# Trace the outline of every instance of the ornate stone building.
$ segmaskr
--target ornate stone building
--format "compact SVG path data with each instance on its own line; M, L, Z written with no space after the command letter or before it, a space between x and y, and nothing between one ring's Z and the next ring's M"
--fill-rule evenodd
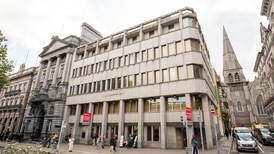
M274 43L274 2L271 0L262 0L261 15L267 17L268 22L268 26L265 27L262 23L260 26L261 38L262 47L260 52L258 52L257 57L255 62L254 71L257 74L252 86L250 88L253 93L252 98L253 96L254 103L256 107L256 113L262 117L255 122L268 123L274 128Z
M74 136L77 143L90 143L92 137L99 136L105 136L108 141L113 134L117 134L120 140L121 135L126 139L130 134L138 136L138 147L177 148L184 148L188 145L191 146L191 140L193 133L200 137L199 122L201 119L205 145L210 150L216 142L214 133L215 119L210 113L210 108L216 108L218 103L215 95L216 85L215 73L210 62L210 55L194 10L191 8L184 8L140 24L87 44L82 45L75 50L72 63L68 95L66 103L65 117L66 127L65 132ZM193 109L193 121L186 126L181 123L181 116L186 119L184 110L187 106ZM91 122L87 122L83 121L83 115L87 112L93 113Z
M238 61L227 34L225 28L223 28L223 64L224 88L225 92L227 95L226 101L228 102L230 112L232 128L234 126L246 126L250 127L254 121L254 117L250 98L250 93L248 87L248 80L247 82L243 73L242 68L239 62Z
M68 84L73 52L76 47L83 43L86 43L95 39L102 36L97 32L90 26L85 23L82 26L82 33L80 38L72 35L62 39L56 36L52 37L51 43L42 49L44 50L39 55L41 59L39 69L35 86L33 88L32 95L25 116L24 120L24 124L22 128L22 133L23 131L26 138L30 137L34 139L40 139L40 137L54 133L60 132L61 124L62 124L64 107L66 99L67 88Z
M34 80L34 77L37 72L37 68L33 67L26 69L25 68L25 64L21 65L19 71L15 73L9 75L8 78L10 82L10 84L0 92L0 134L4 132L16 133L20 132L20 130L22 123L26 106L31 92L31 88Z

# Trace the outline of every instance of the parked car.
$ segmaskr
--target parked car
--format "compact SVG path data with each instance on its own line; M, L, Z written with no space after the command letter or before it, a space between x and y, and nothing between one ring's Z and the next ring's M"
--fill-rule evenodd
M236 147L239 152L242 151L249 151L258 152L258 146L256 141L253 136L252 136L250 132L246 132L248 133L236 133L235 135L236 143Z
M257 139L260 142L264 145L273 145L274 143L274 135L273 131L271 134L271 131L267 128L259 128L254 130L254 135Z
M251 129L246 127L236 127L233 129L233 133L234 135L238 133L247 133L251 134ZM236 137L235 135L234 137Z

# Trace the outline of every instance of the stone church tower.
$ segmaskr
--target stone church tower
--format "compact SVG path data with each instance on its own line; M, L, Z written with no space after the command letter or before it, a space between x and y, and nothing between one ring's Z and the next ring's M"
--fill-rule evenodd
M250 95L248 87L248 82L245 77L243 73L242 68L239 62L238 61L227 34L225 28L223 28L223 73L225 86L225 90L227 94L228 101L231 118L231 122L232 126L246 126L250 127L253 121L252 107L250 99Z

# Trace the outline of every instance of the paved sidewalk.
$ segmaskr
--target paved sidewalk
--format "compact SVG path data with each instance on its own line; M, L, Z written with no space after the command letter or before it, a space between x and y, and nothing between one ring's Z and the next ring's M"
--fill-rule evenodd
M60 154L110 154L108 145L103 149L98 150L95 146L80 144L75 144L74 147L73 152L68 152L68 144L62 144L60 147ZM117 154L186 154L186 150L182 149L169 149L165 150L159 149L145 148L139 149L135 149L129 148L131 149L123 148L117 148L117 152L114 153ZM232 139L228 140L226 138L222 138L219 142L220 146L220 154L228 154L231 144L231 140ZM42 149L43 151L52 152L51 148L44 148L39 144L35 144L21 143L17 145L24 146L30 146L38 149ZM205 150L205 154L217 154L217 149L215 148L211 150ZM5 146L6 142L0 142L0 146ZM200 152L201 154L201 149Z

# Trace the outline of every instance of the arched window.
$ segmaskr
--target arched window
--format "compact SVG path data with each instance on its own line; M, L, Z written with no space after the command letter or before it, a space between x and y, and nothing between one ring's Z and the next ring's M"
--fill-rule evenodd
M233 77L231 73L230 74L229 72L228 77L229 82L233 82Z
M259 95L256 100L256 105L258 114L265 114L263 106L263 100L261 95Z
M235 76L235 81L240 81L240 77L238 73L236 71Z
M237 110L241 112L242 112L242 107L241 102L237 102Z

